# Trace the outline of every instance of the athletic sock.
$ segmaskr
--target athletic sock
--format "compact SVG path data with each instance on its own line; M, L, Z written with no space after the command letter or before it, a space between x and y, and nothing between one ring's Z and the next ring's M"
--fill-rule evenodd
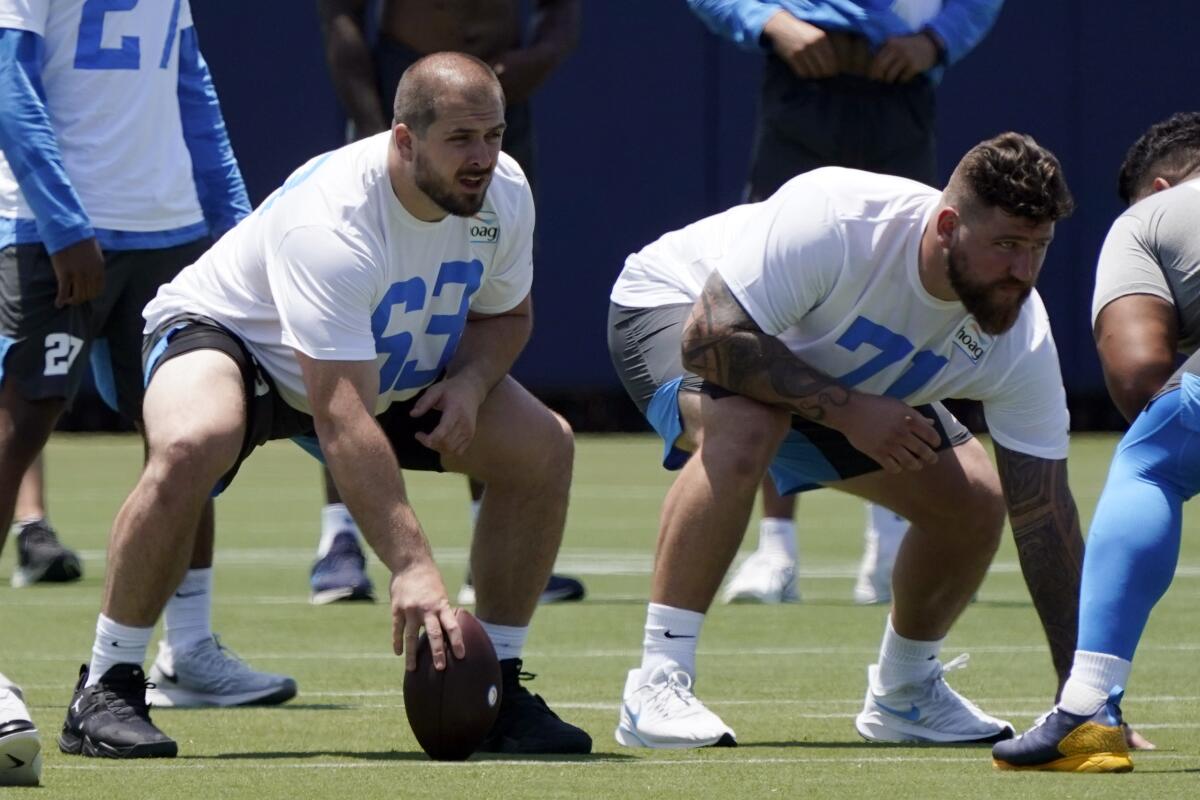
M1110 654L1076 650L1069 678L1064 687L1058 707L1071 714L1090 716L1100 709L1114 689L1127 687L1132 666L1132 662Z
M126 626L112 620L101 613L98 618L89 671L85 686L90 686L98 682L111 666L121 663L130 663L142 666L145 660L147 650L153 630L153 626L144 628Z
M164 612L164 638L167 649L174 654L183 653L212 636L211 617L213 572L211 568L189 570L181 583L166 605Z
M332 503L324 506L321 513L321 536L316 557L321 558L328 554L337 533L350 532L358 536L358 528L344 503Z
M705 618L704 613L653 603L648 604L643 643L642 678L647 680L655 669L667 663L673 663L694 678L696 671L695 667L698 638Z
M508 659L521 658L524 646L528 636L529 626L505 626L487 622L479 618L479 623L490 639L496 652L497 659L502 661Z
M912 640L899 635L894 628L889 614L878 660L878 688L884 695L903 686L922 682L929 679L935 672L939 664L938 659L944 638L932 641Z
M765 517L760 522L757 552L784 556L793 561L796 560L797 552L796 529L794 521L789 518L781 518Z
M472 530L473 530L478 520L482 501L482 499L478 500L471 499L469 507L469 511Z

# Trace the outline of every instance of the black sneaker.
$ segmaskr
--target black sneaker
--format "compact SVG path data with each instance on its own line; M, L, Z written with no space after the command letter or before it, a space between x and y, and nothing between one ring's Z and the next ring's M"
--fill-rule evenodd
M42 519L22 525L17 536L18 566L11 579L11 586L19 588L42 582L68 582L77 580L83 575L79 557L60 543L54 530Z
M79 680L58 741L59 748L64 753L94 757L127 758L176 757L178 744L151 723L145 696L147 682L142 668L136 664L122 663L110 667L96 684L83 688L89 672L86 664L81 667Z
M531 693L520 683L535 678L534 674L522 671L523 662L519 659L500 660L502 676L502 699L496 722L477 752L520 754L585 754L591 752L592 740L586 732L561 720L547 705L540 696Z

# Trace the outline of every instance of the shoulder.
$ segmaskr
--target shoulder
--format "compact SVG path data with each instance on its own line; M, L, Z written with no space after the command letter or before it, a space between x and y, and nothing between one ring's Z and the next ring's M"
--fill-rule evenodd
M1023 367L1031 367L1048 358L1053 360L1057 371L1057 354L1050 319L1043 300L1035 289L1023 305L1017 320L1010 329L997 337L1006 367L1020 370Z
M532 192L525 174L519 164L508 154L501 152L488 191L486 206L490 206L492 211L497 214L502 222L514 223L533 213L533 201Z

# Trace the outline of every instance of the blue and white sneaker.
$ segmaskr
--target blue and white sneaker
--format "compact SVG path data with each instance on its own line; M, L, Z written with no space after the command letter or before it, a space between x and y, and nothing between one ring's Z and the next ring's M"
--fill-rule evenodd
M953 690L944 679L945 672L965 667L969 657L964 654L943 665L939 663L933 675L924 682L903 686L885 694L879 684L877 663L868 668L868 685L864 708L856 718L855 724L859 734L871 742L989 743L1011 738L1015 731L1009 722L988 715L970 701Z
M222 645L218 637L214 634L182 653L175 653L161 641L158 655L150 673L145 695L146 701L156 707L195 708L213 706L221 707L282 704L297 695L297 682L288 676L255 670Z
M563 575L551 574L546 586L539 598L539 604L579 601L585 597L586 591L582 582L575 578ZM476 592L469 574L456 597L459 605L472 605L476 603Z
M1130 772L1134 768L1129 753L1119 704L1123 694L1123 687L1116 687L1101 708L1091 715L1075 715L1056 707L1037 721L1032 728L1013 740L1000 742L992 748L994 768L1005 770L1033 770L1089 773Z
M328 552L314 563L310 575L311 599L312 604L327 604L339 601L361 601L372 602L374 598L372 583L365 571L365 558L356 534L350 531L344 531L336 534Z

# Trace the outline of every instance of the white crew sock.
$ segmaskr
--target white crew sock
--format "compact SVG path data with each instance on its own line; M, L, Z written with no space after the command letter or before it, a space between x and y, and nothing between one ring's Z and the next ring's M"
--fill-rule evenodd
M164 638L167 649L174 654L183 653L212 636L211 618L213 573L211 568L190 569L166 605L164 612Z
M777 554L785 557L795 562L797 555L796 527L793 520L789 518L779 518L765 517L760 522L757 552L768 554Z
M472 530L473 530L478 520L482 501L482 497L480 500L476 500L472 499L470 502L470 517Z
M502 661L508 659L521 658L524 646L528 636L529 626L505 626L487 622L479 618L480 624L489 637L496 652L497 659Z
M95 638L86 686L90 686L98 682L107 670L115 664L130 663L140 666L144 664L147 650L153 630L153 626L144 628L121 625L100 613L97 621Z
M1117 656L1095 652L1076 650L1069 678L1064 687L1058 707L1072 714L1083 715L1093 715L1107 700L1114 687L1127 687L1133 663Z
M929 641L908 639L898 634L894 628L889 614L878 660L878 668L879 692L886 694L906 685L923 682L931 677L939 665L938 658L944 639Z
M321 536L317 552L317 557L322 558L328 553L337 534L343 532L351 532L357 537L359 533L358 528L344 503L332 503L324 506L321 513Z
M705 617L704 613L653 603L648 604L643 643L642 678L646 681L654 670L666 663L673 663L694 678L696 671L695 667L698 639Z

